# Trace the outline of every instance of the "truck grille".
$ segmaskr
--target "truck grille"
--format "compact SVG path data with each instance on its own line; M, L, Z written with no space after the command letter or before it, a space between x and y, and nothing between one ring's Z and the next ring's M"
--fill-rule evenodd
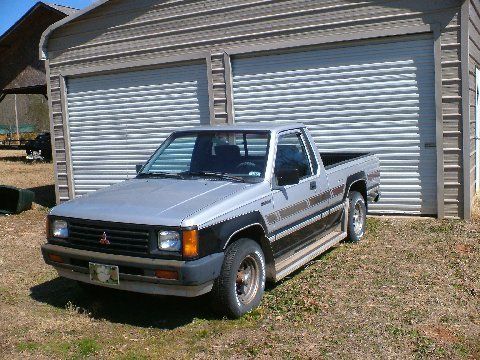
M149 245L150 233L148 229L137 225L104 223L98 222L91 222L76 220L69 220L69 235L68 242L73 246L91 250L112 253L137 254L145 255L149 253ZM108 243L100 243L105 232Z

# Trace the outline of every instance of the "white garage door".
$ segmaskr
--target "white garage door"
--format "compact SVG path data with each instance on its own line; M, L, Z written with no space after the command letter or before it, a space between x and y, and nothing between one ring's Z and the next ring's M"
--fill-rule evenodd
M208 87L206 64L192 65L78 78L67 79L68 120L75 195L78 196L135 176L135 165L144 163L171 131L182 127L209 123Z
M246 58L233 59L233 78L235 121L239 123L266 121L286 122L291 121L302 122L310 129L320 151L351 151L372 152L379 155L381 163L381 185L382 197L379 204L371 207L372 212L414 214L436 214L436 168L433 39L417 39L413 40L364 45Z

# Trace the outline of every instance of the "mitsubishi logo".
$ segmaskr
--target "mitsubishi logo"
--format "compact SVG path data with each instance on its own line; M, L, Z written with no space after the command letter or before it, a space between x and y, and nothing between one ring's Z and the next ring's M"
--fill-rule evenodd
M103 234L99 241L100 244L105 245L110 245L110 243L105 232L103 232Z

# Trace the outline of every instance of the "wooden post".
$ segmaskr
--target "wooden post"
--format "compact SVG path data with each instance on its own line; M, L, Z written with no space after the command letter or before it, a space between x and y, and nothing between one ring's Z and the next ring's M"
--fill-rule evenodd
M16 128L17 140L19 143L20 144L19 128L18 117L17 100L17 94L14 95L15 109L15 114Z

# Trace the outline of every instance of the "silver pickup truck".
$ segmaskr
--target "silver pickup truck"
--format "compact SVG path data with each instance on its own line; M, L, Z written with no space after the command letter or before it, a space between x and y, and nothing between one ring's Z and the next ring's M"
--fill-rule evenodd
M240 317L260 304L266 281L277 282L343 239L358 242L364 234L368 201L378 201L380 180L379 161L375 155L364 153L319 153L310 134L303 124L253 125L186 128L173 132L144 165L139 167L135 178L83 196L55 207L50 211L47 221L47 243L41 247L45 261L56 268L60 276L76 280L85 286L96 285L143 293L194 297L210 292L214 308L228 317Z

